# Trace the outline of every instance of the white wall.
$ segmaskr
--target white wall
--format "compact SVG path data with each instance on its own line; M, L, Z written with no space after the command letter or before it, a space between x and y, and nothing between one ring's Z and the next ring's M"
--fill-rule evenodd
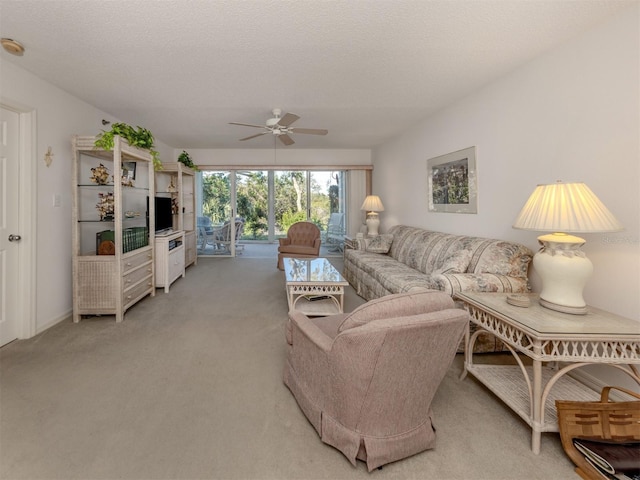
M539 58L434 115L415 128L373 151L373 192L381 196L386 209L381 216L383 230L400 223L441 231L515 240L537 250L537 233L511 229L513 221L536 184L557 181L584 181L626 228L621 233L581 235L588 241L584 249L594 264L595 272L585 291L585 299L590 304L640 321L640 186L639 9L637 5L602 25ZM427 159L474 145L477 149L479 214L451 214L427 212L426 165ZM534 273L532 280L535 289L540 281Z
M10 105L19 105L23 108L35 110L37 118L37 154L35 160L37 174L36 289L36 331L39 332L69 316L72 308L71 253L71 135L97 135L103 128L101 120L119 121L10 62L3 62L0 73L1 101ZM162 159L173 154L173 150L158 142L158 149ZM51 167L46 167L43 159L49 145L54 155ZM53 195L61 195L61 207L53 207Z
M584 248L596 271L583 293L589 304L636 320L640 320L640 49L640 6L636 5L606 23L554 50L434 115L417 127L373 152L373 191L381 196L387 210L381 216L383 230L399 223L424 227L433 230L515 240L537 250L536 233L514 230L510 226L536 184L558 181L584 181L626 227L622 233L581 235L588 241ZM475 145L477 149L479 211L476 215L427 212L426 159ZM637 385L626 375L608 367L591 367L579 373L592 385L615 384L637 389ZM534 291L539 291L539 279L534 271L531 276Z

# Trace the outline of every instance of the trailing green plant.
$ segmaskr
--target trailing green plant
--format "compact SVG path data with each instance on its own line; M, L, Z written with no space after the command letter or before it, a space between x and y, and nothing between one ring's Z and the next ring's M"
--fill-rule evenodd
M186 166L193 169L194 170L198 170L197 166L194 164L189 154L189 153L184 150L183 150L181 154L178 157L178 161L182 163Z
M105 150L113 150L114 146L114 137L117 135L125 139L130 145L149 151L152 157L155 170L162 170L162 164L159 158L159 154L154 148L154 137L150 131L139 126L135 128L125 123L114 123L109 131L102 131L96 138L94 145L98 148Z

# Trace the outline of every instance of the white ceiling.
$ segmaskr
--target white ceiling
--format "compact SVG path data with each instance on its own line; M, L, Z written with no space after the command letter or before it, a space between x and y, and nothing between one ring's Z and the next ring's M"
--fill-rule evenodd
M261 132L257 129L227 125L231 121L263 125L275 106L302 116L293 127L329 129L328 136L292 135L296 142L291 148L372 148L447 105L598 23L638 0L431 0L59 0L0 0L0 35L21 42L27 50L22 58L1 51L0 58L18 65L123 121L150 129L157 139L175 148L265 148L273 146L271 134L239 143L237 139ZM98 133L102 125L88 127L86 134Z

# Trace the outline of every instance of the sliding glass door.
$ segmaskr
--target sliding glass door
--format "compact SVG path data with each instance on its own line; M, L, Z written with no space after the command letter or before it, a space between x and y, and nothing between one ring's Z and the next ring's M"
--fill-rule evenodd
M242 248L239 241L243 234L244 226L244 220L237 216L236 197L236 173L232 171L223 172L205 171L198 174L199 194L197 224L197 246L199 255L235 256L237 250Z
M278 238L284 237L292 224L299 221L312 221L322 230L324 251L340 251L344 241L346 208L345 175L344 171L268 170L237 170L224 172L207 171L199 173L201 188L199 223L199 254L233 256L246 251L248 256L252 244L263 243L276 243ZM238 241L224 244L211 237L210 233L225 226L232 224Z
M307 190L308 174L304 171L274 171L274 232L275 238L280 238L285 236L290 226L299 221L304 221L308 219L308 206L309 204Z

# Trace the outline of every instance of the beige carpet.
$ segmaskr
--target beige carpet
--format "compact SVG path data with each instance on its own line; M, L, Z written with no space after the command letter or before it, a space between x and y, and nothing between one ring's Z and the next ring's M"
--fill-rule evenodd
M159 290L155 298L148 298L129 311L123 323L117 325L111 317L95 317L76 324L64 322L30 340L14 342L0 350L0 477L6 479L407 479L578 479L562 450L557 434L543 434L541 454L536 456L530 450L530 428L474 379L458 380L462 362L459 356L437 394L433 405L438 437L436 448L368 474L362 462L355 468L336 450L322 443L281 380L285 352L283 332L287 309L283 273L275 269L275 259L202 259L173 285L168 295ZM350 289L345 300L349 311L362 302Z

